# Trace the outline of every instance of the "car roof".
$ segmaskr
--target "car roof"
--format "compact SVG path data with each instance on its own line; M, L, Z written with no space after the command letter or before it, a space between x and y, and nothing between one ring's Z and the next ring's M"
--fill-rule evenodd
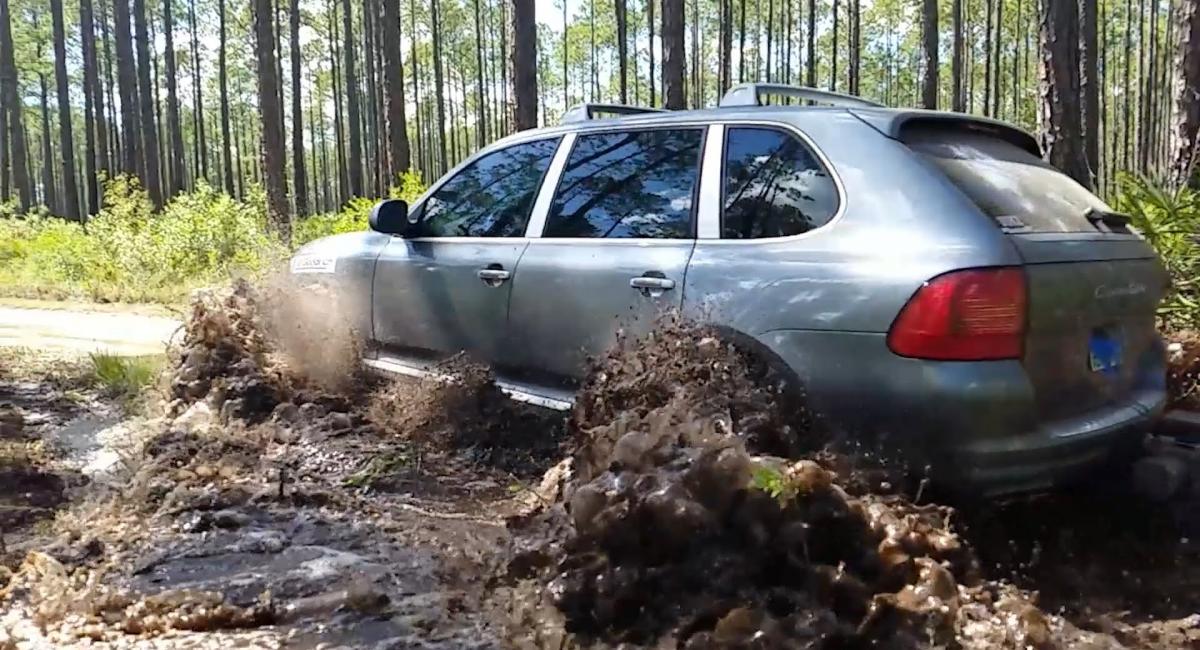
M1040 157L1040 148L1034 136L1014 125L994 119L954 112L907 108L830 106L816 105L767 105L763 106L733 106L671 111L650 110L646 112L601 119L588 119L523 131L496 142L493 146L573 132L605 129L615 127L648 127L735 120L791 121L802 115L852 114L889 138L899 138L904 127L915 122L986 130Z

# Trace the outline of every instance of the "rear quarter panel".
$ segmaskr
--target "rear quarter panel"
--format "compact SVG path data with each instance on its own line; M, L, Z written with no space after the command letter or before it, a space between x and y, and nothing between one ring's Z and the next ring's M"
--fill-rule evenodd
M995 408L987 426L1006 432L1029 423L1009 421L1026 411L1015 407L1031 399L1018 362L983 369L972 363L954 367L898 357L886 348L886 333L902 307L926 280L957 268L1020 264L1021 260L999 229L955 188L901 143L886 137L848 113L798 113L789 125L804 132L824 157L840 189L842 204L832 222L811 232L787 238L737 241L698 240L688 272L684 298L686 312L756 339L794 370L813 407L856 436L911 429L913 419L943 423L956 420L939 416L939 395L967 390L969 397L957 401L964 409Z
M884 136L849 113L797 113L788 125L805 133L828 162L843 199L837 215L824 227L793 237L752 240L699 240L689 268L685 291L685 307L710 319L756 337L774 330L810 330L885 333L899 310L924 281L952 269L1021 263L1019 257L1000 231L958 191L905 146Z

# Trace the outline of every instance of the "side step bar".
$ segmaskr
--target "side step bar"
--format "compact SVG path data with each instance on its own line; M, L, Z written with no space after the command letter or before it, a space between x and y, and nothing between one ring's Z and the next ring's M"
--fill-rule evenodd
M573 396L568 393L549 395L528 385L497 378L496 385L513 400L556 411L568 411L574 406ZM452 380L450 376L435 372L428 367L420 364L392 358L385 359L362 359L362 364L369 369L383 375L392 376L402 376L423 379L433 379L444 382Z

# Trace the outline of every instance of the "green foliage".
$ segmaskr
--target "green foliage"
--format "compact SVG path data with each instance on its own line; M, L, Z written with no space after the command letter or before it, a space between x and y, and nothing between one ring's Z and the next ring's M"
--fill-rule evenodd
M751 487L766 493L781 504L785 504L795 498L799 491L798 486L781 470L774 466L764 464L756 466L752 474Z
M97 385L114 397L133 398L154 381L163 364L163 358L159 356L147 356L135 357L123 356L105 352L97 352L90 355L94 379Z
M1172 329L1195 328L1200 319L1200 192L1183 187L1173 192L1141 176L1125 175L1120 180L1120 192L1115 202L1118 209L1131 215L1135 226L1162 257L1171 277L1172 287L1160 310L1160 316L1167 327Z
M319 238L331 235L364 230L368 227L368 218L370 210L377 202L373 199L358 198L350 201L340 212L320 215L315 215L301 219L295 225L293 236L294 244L299 246ZM417 173L412 170L401 175L399 185L391 187L388 198L399 198L411 203L425 191L425 187Z
M203 184L193 193L177 196L158 214L135 179L117 178L106 186L104 207L87 225L32 213L22 218L0 220L0 285L6 293L80 297L101 301L172 302L184 298L191 289L223 280L231 275L257 272L285 254L287 250L267 233L262 207L237 201Z
M195 191L177 196L157 213L135 179L120 177L108 183L101 212L84 224L37 213L17 216L11 204L0 205L0 293L22 296L89 299L104 302L180 302L195 288L225 282L232 277L258 274L288 256L289 250L267 230L262 189L253 187L245 201L239 201L201 182ZM309 217L296 223L294 245L298 246L326 235L365 229L373 199L356 199L339 213ZM424 190L416 174L409 172L391 192L394 197L412 200Z

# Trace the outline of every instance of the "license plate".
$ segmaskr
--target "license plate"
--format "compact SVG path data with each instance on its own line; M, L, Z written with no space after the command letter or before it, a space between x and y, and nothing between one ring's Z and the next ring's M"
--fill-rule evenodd
M1116 372L1120 367L1122 352L1122 347L1120 339L1107 333L1098 331L1092 333L1089 343L1089 363L1091 371L1108 374Z

